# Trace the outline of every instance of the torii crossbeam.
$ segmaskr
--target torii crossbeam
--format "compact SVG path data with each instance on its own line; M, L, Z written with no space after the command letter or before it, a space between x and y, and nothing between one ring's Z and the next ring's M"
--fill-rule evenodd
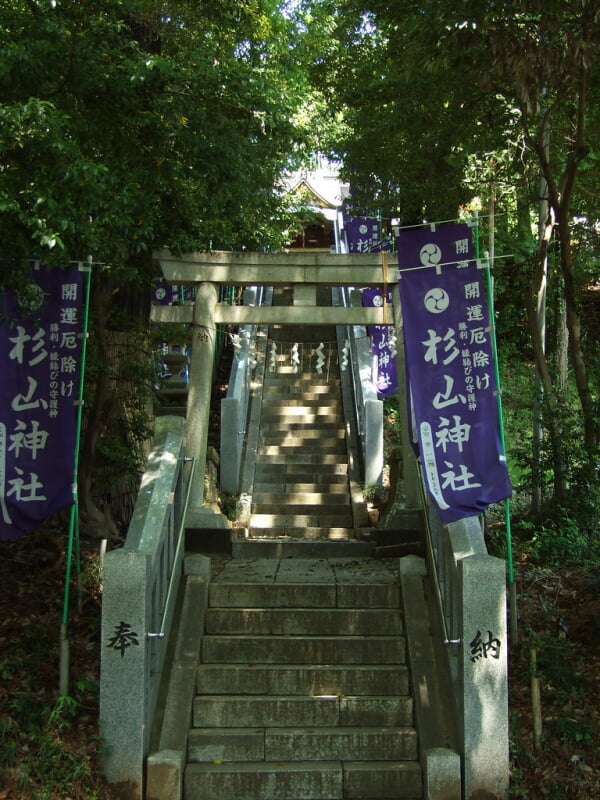
M188 453L197 459L197 486L192 487L188 526L193 526L202 516L203 486L208 430L208 416L204 411L209 407L216 329L217 324L300 325L399 325L399 303L397 287L397 269L388 269L388 253L338 254L305 251L276 253L240 252L200 252L175 256L168 249L155 253L154 259L168 282L183 285L199 285L195 303L175 306L153 306L150 320L160 323L194 323L187 407L186 437ZM342 307L317 305L317 286L358 287L381 286L384 299L387 285L395 286L393 308L384 304L380 307ZM289 306L234 306L218 302L218 286L254 286L284 286L293 288L293 304Z
M252 306L235 306L217 303L214 312L214 322L218 324L359 325L380 325L391 324L392 316L387 307L350 308L316 306L316 286L354 287L385 286L397 280L397 270L388 268L388 253L339 254L303 252L264 253L250 252L202 252L174 256L166 249L155 254L155 259L167 281L177 284L190 284L207 283L230 286L292 286L294 291L293 305L288 307ZM152 321L186 323L195 321L193 306L156 306L152 313Z

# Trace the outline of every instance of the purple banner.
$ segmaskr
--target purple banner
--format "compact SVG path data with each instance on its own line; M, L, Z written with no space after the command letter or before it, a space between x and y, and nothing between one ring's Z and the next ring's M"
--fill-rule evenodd
M186 286L175 284L171 284L163 279L157 279L153 282L151 296L152 302L157 305L170 305L194 302L196 292L194 286Z
M422 466L429 493L434 501L444 524L483 512L489 504L505 499L511 495L511 487L500 439L497 393L484 273L472 258L470 228L466 225L444 225L435 230L420 228L401 232L397 240L400 275L400 290L408 380Z
M346 238L347 247L349 253L359 253L378 252L389 249L389 241L381 239L381 223L378 218L362 217L350 217L344 213L344 227Z
M378 393L385 396L390 396L398 393L398 385L396 359L396 345L395 330L393 325L372 325L367 328L368 333L371 337L372 367L372 381ZM364 288L362 292L362 307L381 307L383 303L383 292L381 288ZM388 288L386 301L389 308L390 319L392 316L392 295L391 288Z
M75 402L78 398L82 320L82 273L77 269L66 271L37 269L31 274L37 290L28 294L26 306L23 300L7 293L3 306L6 317L0 324L0 373L3 377L0 392L0 540L10 540L32 532L50 515L73 503L73 491L76 420Z

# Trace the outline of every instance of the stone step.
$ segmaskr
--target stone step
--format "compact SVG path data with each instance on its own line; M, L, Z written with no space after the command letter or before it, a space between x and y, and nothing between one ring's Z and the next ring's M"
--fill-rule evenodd
M328 539L322 538L322 529L308 529L309 533L302 538L303 530L298 533L298 538L282 536L273 537L270 530L267 534L264 529L250 529L250 535L246 538L233 538L231 544L231 552L234 557L257 557L269 559L310 558L326 558L345 557L360 558L375 555L375 542L351 538L334 538ZM310 531L316 531L311 537Z
M295 382L291 384L287 381L276 382L270 381L264 384L262 398L264 403L269 403L276 399L287 400L293 399L302 401L305 397L313 400L319 398L328 398L332 400L339 395L339 385L322 385L306 382Z
M289 392L301 390L309 392L314 390L319 393L325 395L329 393L339 394L341 387L341 382L338 371L330 369L321 373L299 372L295 373L281 370L276 372L266 371L262 391L266 393L270 390Z
M369 584L359 581L333 584L327 582L317 583L292 582L284 583L245 583L220 581L213 581L209 587L209 606L219 608L269 608L391 608L396 609L400 607L399 587L395 581ZM267 558L264 563L271 563Z
M342 798L343 784L343 771L341 762L297 762L291 763L243 762L230 764L204 764L192 763L187 766L184 781L185 789L184 800L246 800L338 800Z
M350 499L342 494L332 495L335 499L318 502L319 493L307 494L304 499L302 495L295 495L287 502L285 494L270 495L266 493L258 493L257 501L251 503L251 513L258 515L277 515L296 516L301 515L319 517L324 514L329 517L337 517L341 515L351 515ZM270 497L274 502L268 502ZM310 501L311 495L315 499Z
M258 762L265 761L265 730L255 727L245 728L239 727L218 729L212 728L194 728L189 732L188 741L188 763L217 762Z
M283 416L301 421L305 415L313 415L318 419L331 417L330 421L340 420L342 416L342 405L341 400L331 395L313 395L305 393L296 397L288 395L272 394L263 397L261 408L261 414ZM302 409L298 412L294 412L290 409Z
M237 694L250 695L254 694L319 695L343 695L347 697L369 696L367 700L372 700L373 691L379 695L395 695L402 699L408 693L409 683L407 667L401 664L387 665L297 665L199 664L196 675L197 691L204 694Z
M270 372L265 375L265 381L263 385L263 392L276 391L288 392L301 391L317 392L321 394L329 394L331 390L339 388L340 384L340 379L332 375L329 381L325 380L323 374L319 375L310 375L297 373L294 375Z
M283 696L228 696L224 695L210 696L201 695L195 697L193 707L192 726L205 728L232 727L313 727L338 725L339 715L339 705L337 697Z
M273 418L290 418L288 419L301 418L296 421L312 422L318 422L322 417L324 421L333 421L341 418L341 403L325 403L320 399L313 402L304 402L300 404L290 401L289 403L281 402L266 403L263 401L261 413L261 422Z
M325 433L320 437L316 435L294 432L272 432L268 430L259 436L257 448L258 452L263 454L280 452L300 456L305 453L311 457L318 452L338 455L340 460L347 459L347 451L346 438L344 432Z
M265 480L255 481L253 500L261 493L293 495L317 493L329 495L336 494L347 495L349 491L348 483L345 477L333 476L329 482L317 481L297 482L292 480L274 481L274 476L269 480Z
M331 761L309 762L286 762L200 763L190 763L186 770L184 800L292 800L389 800L421 800L422 794L421 770L417 762L379 761Z
M337 605L336 586L325 583L317 584L279 583L265 584L261 583L255 584L232 582L219 582L213 581L209 587L209 606L221 608L226 607L236 608L240 607L259 608L267 607L304 608L320 608L324 607L335 608Z
M348 477L348 463L331 459L329 463L315 461L308 466L301 463L287 463L278 461L271 457L264 457L255 466L255 480L264 480L274 476L279 480L293 480L299 482L308 482L321 481L325 475L327 481L347 483Z
M348 635L369 635L396 636L403 634L403 618L400 609L325 609L303 608L292 609L282 608L211 608L206 611L205 625L207 634L301 635L334 635L342 631Z
M332 429L325 431L319 425L319 428L309 427L304 430L290 430L283 426L279 429L275 430L269 426L264 426L259 437L259 445L268 445L272 444L293 446L313 445L316 441L323 448L327 448L340 442L346 442L346 434L343 428Z
M292 422L287 419L279 422L272 421L261 427L261 434L267 434L274 435L283 433L287 434L292 433L296 435L306 432L311 432L315 435L323 433L336 433L344 430L343 424L339 421L319 421L317 429L314 422L304 422L302 418L296 419Z
M314 527L279 527L269 528L269 535L273 540L289 541L294 540L307 542L318 540L326 542L362 541L364 530L351 527L332 527L328 528ZM244 538L255 539L265 539L265 528L255 527L249 527Z
M333 728L411 728L413 724L413 707L411 697L383 696L303 696L298 693L290 695L201 695L194 699L192 728L278 728L323 726ZM284 756L293 760L292 756Z
M271 411L265 410L261 419L261 430L267 429L272 425L285 426L293 421L297 423L301 423L317 427L324 423L329 423L333 424L337 427L345 425L341 413L330 412L326 414L304 413L295 414L282 412L278 408Z
M320 395L312 399L305 394L300 397L294 398L273 395L263 399L261 409L261 421L272 419L276 421L293 423L308 422L315 425L325 422L343 424L343 408L340 400L336 400L329 395ZM292 409L301 409L296 412Z
M361 761L343 762L343 787L345 800L364 800L368 798L377 798L381 800L392 798L396 800L422 800L422 775L420 766L417 761L397 761L393 762L381 761Z
M289 355L286 359L285 355L284 358L278 363L275 372L267 370L266 375L270 376L276 376L280 378L300 379L309 382L317 378L321 379L330 372L337 374L337 362L329 364L329 370L326 362L320 375L314 369L316 359L311 357L311 362L308 369L301 371L299 367L294 367L289 361ZM304 361L306 365L307 360L305 357Z
M406 654L397 570L393 564L351 557L292 560L249 557L225 563L211 581L199 664L196 674L196 694L188 740L188 763L184 779L184 800L343 800L421 800L422 783Z
M289 515L282 513L272 513L268 511L264 513L252 513L250 520L250 527L255 529L288 528L317 528L330 529L336 527L353 528L353 519L351 511L343 506L339 512L335 513L335 507L330 508L322 507L316 508L314 514L302 513L303 508L297 507L294 512L291 511Z
M313 506L317 507L328 506L332 507L337 506L348 506L350 501L348 493L338 492L328 493L323 491L287 492L269 492L262 490L260 491L255 491L252 497L253 505L272 506L286 506L290 508L294 506Z
M201 643L202 659L203 663L220 663L337 664L366 664L405 663L405 642L402 638L375 636L368 637L354 636L260 636L244 635L237 636L233 644L230 636L210 635L204 637Z
M414 728L385 726L373 727L313 727L311 722L296 727L283 725L275 727L265 724L264 737L264 760L276 762L318 761L369 759L381 761L412 760L417 758L417 738ZM215 730L209 725L191 730L188 751L188 760L194 762L209 761L214 748ZM259 722L247 726L244 721L246 715L242 713L240 723L243 728L259 728L264 726ZM229 722L230 716L225 714L223 727L235 730ZM241 760L231 747L229 758L220 760ZM255 751L260 753L256 738L253 743ZM262 760L259 755L254 761ZM264 709L267 719L269 713ZM261 715L257 714L256 718L260 719ZM215 728L221 724L217 722Z
M274 455L286 456L294 459L298 457L304 462L305 457L310 458L317 456L323 456L324 451L329 456L336 455L347 459L347 449L344 437L324 437L320 439L316 437L307 438L293 437L286 437L283 444L269 444L259 443L257 457Z
M300 438L310 431L326 436L338 437L340 432L345 431L345 423L340 413L331 412L320 415L310 413L302 414L291 414L279 409L266 410L261 419L260 435L278 436L293 435Z
M274 761L339 760L412 760L417 758L417 740L416 731L412 728L381 727L371 728L367 727L329 728L324 727L306 730L290 729L277 730L271 729L266 732L265 741L266 759Z
M283 465L287 467L292 467L303 473L310 472L314 467L316 471L326 472L325 467L335 467L334 472L339 474L343 473L347 473L346 455L341 453L308 453L301 451L293 451L289 453L283 453L279 452L273 453L258 452L256 456L257 464L264 465ZM293 473L288 470L288 475Z

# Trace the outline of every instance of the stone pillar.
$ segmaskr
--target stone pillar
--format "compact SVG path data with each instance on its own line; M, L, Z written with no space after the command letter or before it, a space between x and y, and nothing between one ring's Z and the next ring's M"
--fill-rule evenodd
M102 675L100 690L100 736L105 744L103 768L106 779L129 800L141 800L144 795L144 761L146 756L149 732L148 705L149 648L147 639L149 608L145 589L147 578L148 557L144 553L128 552L121 548L108 553L104 560L104 573L105 591L103 598L101 643Z
M460 759L459 755L450 749L442 747L437 747L426 751L424 755L424 781L425 787L424 796L425 800L462 800Z
M217 287L210 283L201 283L198 288L194 311L194 324L191 357L186 420L186 454L197 459L194 484L191 491L187 520L187 527L198 527L194 523L202 514L207 443L216 338L215 309L218 298Z
M509 773L507 653L508 648L506 614L505 562L498 558L476 554L460 560L458 566L461 591L462 667L462 699L463 776L466 800L483 797L493 800L505 800L508 795Z
M382 482L384 455L383 448L383 402L376 399L366 399L364 404L365 426L365 486L381 486Z
M240 397L225 397L221 401L221 460L220 485L223 492L230 495L237 495L239 491L240 468L241 464L243 444L243 434L242 405Z

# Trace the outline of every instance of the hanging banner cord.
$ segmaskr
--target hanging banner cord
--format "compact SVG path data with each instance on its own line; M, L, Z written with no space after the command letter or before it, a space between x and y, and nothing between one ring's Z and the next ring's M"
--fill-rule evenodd
M75 557L78 586L78 600L80 611L82 602L81 570L78 501L78 491L77 486L80 442L83 410L83 398L89 319L89 308L92 266L90 257L87 265L79 264L79 270L85 273L85 284L84 317L82 335L81 358L76 420L76 431L72 489L74 501L71 508L66 563L63 609L60 636L60 659L59 696L66 696L69 692L69 644L67 632L70 591L71 570L73 558L73 550L75 546Z
M496 384L498 392L497 397L500 440L503 454L506 459L506 453L502 399L495 320L493 288L491 273L491 268L488 255L485 260L484 267L491 331L491 339L495 374ZM518 643L518 621L513 561L511 523L510 498L505 498L504 505L506 536L508 589L509 598L511 639L515 647ZM478 216L476 211L473 222L474 232L475 256L478 261L480 257L479 246L479 231Z

